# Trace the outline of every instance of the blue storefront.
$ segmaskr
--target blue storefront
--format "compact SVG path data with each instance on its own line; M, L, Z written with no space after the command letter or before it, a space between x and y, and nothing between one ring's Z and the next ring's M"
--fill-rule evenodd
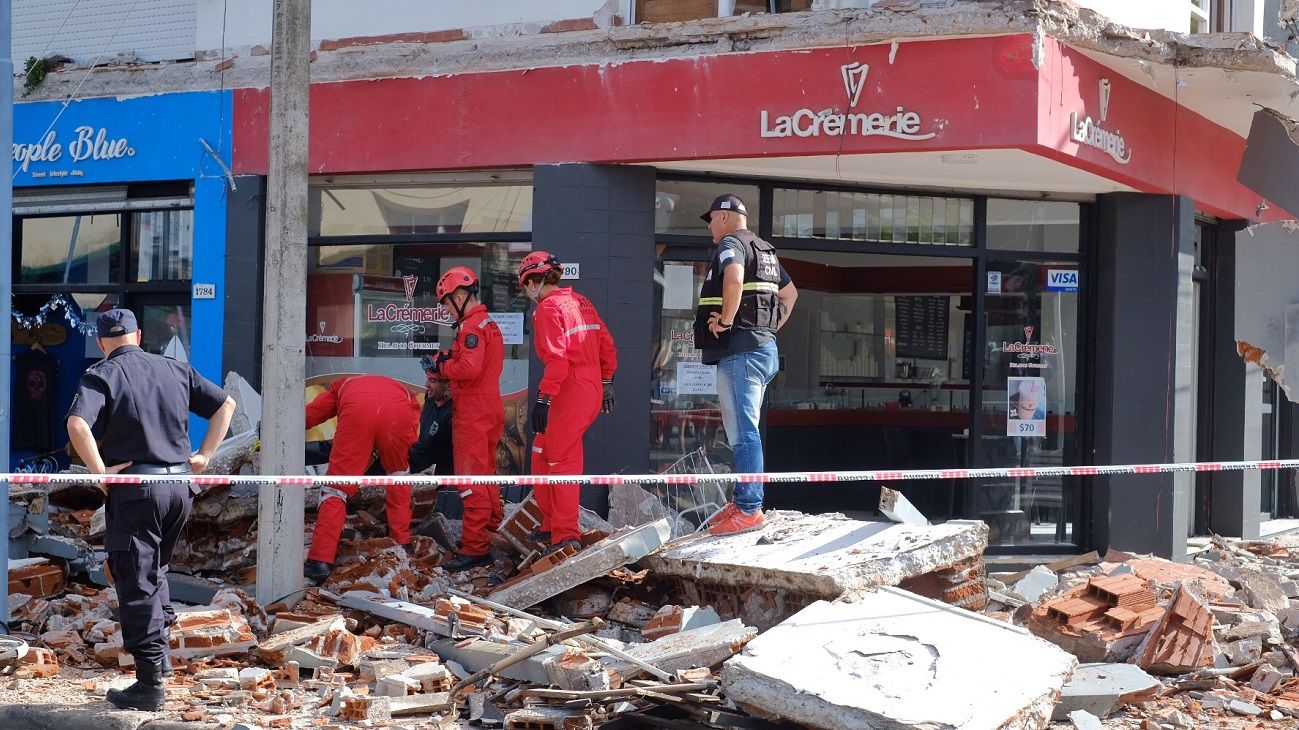
M231 94L222 91L16 104L14 111L13 183L13 408L10 469L48 471L68 465L66 432L62 422L82 372L101 356L88 326L97 312L117 306L133 309L142 327L145 349L191 362L205 377L221 382L225 290L239 283L226 281L226 207L233 178L229 175ZM203 423L194 423L196 439Z

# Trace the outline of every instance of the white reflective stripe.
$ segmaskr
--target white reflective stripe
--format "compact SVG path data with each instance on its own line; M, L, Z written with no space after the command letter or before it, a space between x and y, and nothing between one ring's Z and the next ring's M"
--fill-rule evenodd
M484 318L478 326L479 330L485 328L492 320L489 318Z
M470 488L459 491L460 496L463 498L471 496L474 493L472 488Z
M346 503L348 499L348 495L344 492L336 488L325 485L320 486L320 504L322 504L331 497L340 499Z
M582 324L568 329L565 333L566 336L582 331L600 330L601 326L598 324Z
M543 453L543 449L540 447L535 446L531 448L534 453Z

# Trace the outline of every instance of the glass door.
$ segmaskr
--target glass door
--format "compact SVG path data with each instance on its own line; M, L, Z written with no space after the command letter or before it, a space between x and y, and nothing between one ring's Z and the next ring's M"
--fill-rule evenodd
M1080 418L1078 265L991 259L988 270L990 281L985 314L986 338L979 441L975 449L976 467L1044 467L1081 463ZM1079 509L1077 479L1059 477L1016 477L974 481L971 486L971 516L986 521L991 529L990 542L1007 545L1073 542Z

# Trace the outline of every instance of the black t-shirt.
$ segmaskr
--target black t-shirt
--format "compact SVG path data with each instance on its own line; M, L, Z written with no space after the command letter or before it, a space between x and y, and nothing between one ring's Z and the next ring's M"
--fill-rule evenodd
M54 400L58 382L59 368L58 360L47 352L33 349L15 356L15 373L16 383L13 398L13 448L46 451L52 449L55 441L54 426L56 420Z
M707 347L702 350L702 360L704 364L716 364L725 358L734 355L757 350L766 343L775 339L775 333L767 330L745 328L736 321L724 344L719 343L716 348ZM738 238L727 235L719 243L717 254L719 274L724 275L725 269L732 264L746 265L747 257L746 247ZM793 280L781 265L779 285L782 289Z
M83 376L67 417L78 416L102 433L99 446L103 462L109 466L129 461L139 464L180 464L186 462L192 453L188 432L189 412L209 419L225 402L228 396L221 388L200 375L187 363L148 353L135 346L124 346L89 368Z
M421 413L418 439L411 447L409 453L409 469L411 473L422 472L430 466L435 466L435 475L454 475L452 435L452 403L449 398L443 405L439 405L430 397L426 397Z

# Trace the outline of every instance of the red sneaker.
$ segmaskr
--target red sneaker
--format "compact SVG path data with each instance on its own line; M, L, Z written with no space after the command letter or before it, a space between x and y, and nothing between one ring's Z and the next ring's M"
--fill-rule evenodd
M722 509L707 519L707 525L711 527L730 517L730 515L738 509L736 503L732 502L728 502Z
M737 508L730 513L726 518L709 527L709 534L716 536L739 534L762 529L765 524L765 518L761 508L749 516Z

